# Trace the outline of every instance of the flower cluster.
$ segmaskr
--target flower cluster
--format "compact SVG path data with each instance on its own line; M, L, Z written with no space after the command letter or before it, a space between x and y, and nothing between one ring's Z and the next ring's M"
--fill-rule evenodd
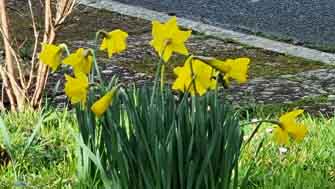
M289 142L289 136L290 136L295 140L300 141L304 138L307 133L307 129L305 125L297 123L296 121L296 117L303 113L303 110L299 109L287 113L283 115L279 118L279 122L278 126L274 129L274 138L277 143L282 145L290 143Z
M247 75L250 59L246 58L239 58L234 60L230 59L223 61L213 58L200 58L195 56L189 55L189 52L185 45L185 43L191 35L191 30L183 31L178 28L176 17L173 17L165 23L160 23L157 21L152 22L153 27L152 32L153 38L150 43L164 62L168 62L174 51L175 52L182 55L189 56L183 66L175 68L174 72L177 76L177 78L173 84L173 89L183 92L188 92L192 95L204 95L209 90L217 89L218 77L222 76L222 78L228 85L231 79L235 79L240 84L247 82Z
M39 58L41 62L47 65L54 71L62 64L67 65L72 67L74 73L74 77L69 75L65 74L65 80L66 80L64 92L68 96L72 104L80 103L83 108L86 104L89 88L89 75L91 71L93 66L93 62L96 61L93 57L95 52L91 49L78 48L75 52L67 55L62 61L63 50L67 51L67 47L63 44L59 45L47 44L43 44L41 53L39 54ZM100 50L107 51L109 58L114 54L120 53L126 49L127 45L126 41L129 34L121 30L118 29L105 34L100 47ZM92 105L91 109L97 116L101 116L108 108L112 101L114 95L115 95L117 87L114 87L102 97Z
M197 95L202 96L208 91L218 89L219 81L223 81L225 86L229 86L231 80L235 80L239 85L247 82L250 59L245 57L234 59L220 60L215 58L191 55L186 47L185 42L190 38L192 31L188 30L184 31L179 28L176 17L173 17L165 23L161 23L157 21L152 21L152 39L150 43L159 56L161 61L159 65L163 65L162 70L159 66L157 70L161 72L161 88L164 84L163 80L164 68L174 53L187 56L185 63L181 66L174 68L174 72L177 77L172 85L172 89L178 91L191 94L193 96ZM74 72L74 77L69 75L65 75L66 82L65 87L65 92L72 104L80 103L84 107L86 103L89 87L89 80L88 76L91 72L92 68L96 63L95 55L95 51L91 49L78 48L74 53L69 54L62 60L63 49L66 49L66 45L61 45L43 44L42 50L39 56L41 62L49 66L54 72L62 63L71 66ZM280 118L279 122L275 122L277 126L274 131L275 140L280 144L288 144L290 135L293 139L302 140L307 132L307 128L300 124L296 123L295 118L303 112L303 110L295 110L284 115ZM102 33L103 37L100 47L100 51L106 51L110 59L115 54L123 52L127 47L127 41L128 34L119 29L110 32L98 31L97 36ZM102 97L93 104L90 109L99 117L103 115L112 102L117 91L118 87L114 87Z

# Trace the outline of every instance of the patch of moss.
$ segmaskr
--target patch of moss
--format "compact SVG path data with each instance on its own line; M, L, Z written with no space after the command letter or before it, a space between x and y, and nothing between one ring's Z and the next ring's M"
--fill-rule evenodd
M304 109L307 113L320 116L326 116L331 112L320 112L320 108L324 106L328 106L329 101L327 96L323 95L319 96L311 97L307 97L290 103L286 103L264 104L249 104L248 106L240 107L242 117L264 117L277 115L281 113L290 111L294 109L300 109L298 108Z
M319 62L311 61L300 58L294 57L240 44L232 40L221 40L225 43L242 47L232 50L221 48L207 48L197 55L212 56L223 60L228 58L249 57L252 61L250 68L249 79L260 77L276 77L287 74L294 74L306 71L324 68L334 68L334 66L326 65ZM58 42L66 42L71 44L71 41L94 39L95 32L100 29L111 30L116 28L120 28L127 31L133 36L145 33L150 32L151 28L150 22L142 19L127 16L101 9L97 9L81 5L76 7L72 15L64 26L66 26L58 35ZM21 34L17 36L19 41L23 41L27 39L25 46L24 53L28 55L32 47L29 43L32 43L32 28L27 7L20 7L20 14L11 11L12 23L21 23L19 24L13 24L13 29L12 33L18 33L19 30ZM153 76L154 70L154 63L158 61L156 57L143 57L142 60L135 60L132 62L120 62L121 65L129 68L135 71L147 73ZM185 57L176 56L172 59L167 68L168 79L173 77L172 69L177 65L181 65L184 61ZM210 36L195 32L194 38L206 40L211 38L218 39ZM35 7L36 15L42 17L43 13L38 11L42 10ZM42 29L43 24L42 20L38 20L38 28Z
M277 77L282 75L291 74L296 74L302 72L319 69L334 69L335 67L331 65L328 65L295 57L280 54L262 50L263 49L251 48L242 48L242 49L231 51L223 49L219 51L217 51L209 49L201 55L211 56L216 57L223 60L227 58L249 57L252 62L250 65L249 74L249 78L251 79L259 77ZM154 66L158 59L157 57L151 57L147 56L140 60L134 60L133 62L119 63L123 66L128 67L136 71L143 72L148 74L153 75L154 71ZM182 65L186 58L181 56L174 56L168 65L166 72L169 78L173 77L172 71L175 66Z

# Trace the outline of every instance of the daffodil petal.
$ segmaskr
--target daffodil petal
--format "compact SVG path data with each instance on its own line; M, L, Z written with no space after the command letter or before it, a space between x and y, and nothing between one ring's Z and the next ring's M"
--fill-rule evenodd
M95 115L99 117L103 115L107 110L111 103L112 103L113 99L114 96L116 92L116 88L113 89L107 93L97 101L91 106L91 110L95 113Z
M285 145L289 143L289 137L288 133L283 130L283 129L279 127L275 127L277 128L274 128L274 139L277 143L281 145Z
M172 55L173 51L174 52L184 55L188 55L188 51L184 44L186 40L190 37L191 33L191 31L181 31L178 26L176 17L171 17L166 23L162 24L157 21L153 21L152 24L152 35L153 39L150 41L150 45L155 49L160 57L166 62L169 60Z

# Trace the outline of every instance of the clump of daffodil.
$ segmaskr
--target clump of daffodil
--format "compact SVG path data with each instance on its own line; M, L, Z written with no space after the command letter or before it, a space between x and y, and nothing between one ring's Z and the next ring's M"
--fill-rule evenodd
M184 31L180 30L177 23L177 17L173 17L165 23L161 23L157 21L153 21L152 24L153 28L152 29L152 34L153 38L150 43L150 44L158 53L161 58L166 62L169 60L173 53L174 52L184 55L188 55L189 54L187 49L185 45L185 41L190 37L192 32L190 30L188 31Z
M296 117L303 113L304 110L300 109L299 109L287 113L281 116L279 120L279 124L274 130L274 138L277 143L282 145L284 144L288 144L289 142L289 136L290 136L295 140L299 141L303 140L303 139L307 132L307 127L302 124L296 122Z
M115 54L120 53L126 49L127 47L127 42L126 42L128 35L129 34L119 29L117 29L105 34L100 47L100 50L105 51L107 51L109 59L110 58L114 55L112 54Z
M53 72L57 70L58 66L61 64L62 54L62 48L60 45L58 46L51 44L42 43L42 50L39 55L39 58L42 63L48 65L51 69Z
M214 69L210 66L198 59L194 59L191 55L186 61L183 67L175 67L174 72L177 76L177 78L173 84L172 89L177 90L184 92L188 92L192 95L196 95L197 94L201 96L201 95L205 94L207 90L214 89L216 88L217 84L215 77L216 74Z
M213 59L207 62L210 64L210 65L222 73L223 73L224 77L223 78L226 84L229 84L232 79L236 80L238 84L242 84L246 82L247 81L249 64L250 64L250 59L248 58L238 58L236 59L227 59L226 61L216 60L218 59Z
M75 74L75 77L72 77L66 74L65 75L66 82L65 85L65 93L70 99L70 100L72 104L81 103L82 105L86 104L86 101L88 90L89 85L87 75L81 72L79 72Z
M102 97L98 100L91 106L91 110L95 113L95 115L99 117L105 113L103 112L106 112L108 108L113 101L113 99L117 91L118 87L114 87L113 89L108 92Z
M85 74L89 74L92 66L93 60L93 58L89 50L86 50L82 48L79 48L76 52L72 53L67 57L63 60L63 63L71 66L74 70L75 74L80 72Z

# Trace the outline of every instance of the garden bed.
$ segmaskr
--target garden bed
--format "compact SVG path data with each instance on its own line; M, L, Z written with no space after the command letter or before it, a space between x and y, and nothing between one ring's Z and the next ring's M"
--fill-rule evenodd
M67 100L62 90L55 90L55 84L60 83L59 89L63 89L64 81L63 73L72 73L72 70L61 68L56 72L52 73L46 94L63 107L58 109L52 104L44 104L42 112L32 110L18 113L8 112L0 112L0 188L22 187L27 188L90 188L117 185L121 188L198 188L227 188L230 184L244 188L331 188L335 185L334 136L335 132L333 115L329 114L331 118L303 115L296 119L303 111L297 110L280 117L286 109L305 108L309 113L330 112L334 111L335 91L335 67L242 45L228 40L222 40L196 33L186 44L192 54L212 56L222 59L244 57L248 57L252 60L248 82L241 86L234 84L222 94L235 105L234 109L216 93L210 92L201 97L193 97L178 95L167 88L159 87L153 93L147 88L135 89L112 82L107 88L107 83L97 81L90 84L77 76L70 82L66 82L68 95L71 100L80 96L80 103L75 103L74 108L66 106ZM159 58L148 44L151 39L151 22L78 5L68 27L57 38L58 43L67 43L72 51L80 47L97 48L93 38L96 31L102 28L109 30L120 28L129 32L128 50L110 59L103 53L98 53L98 59L103 77L102 81L108 81L116 74L124 84L135 83L139 85L152 85L154 68ZM167 68L168 86L174 77L172 68L182 64L185 58L175 55ZM13 1L11 5L20 10L20 19L25 19L22 1ZM31 33L30 25L22 26L16 24L16 30ZM278 130L286 134L290 143L280 141ZM204 77L193 81L207 83L212 77ZM29 44L22 53L29 60ZM195 66L197 73L204 71ZM72 66L74 70L82 68ZM104 94L108 95L98 100Z
M241 86L237 86L233 85L227 93L229 99L241 106L249 106L255 104L267 105L284 103L284 109L298 101L303 103L305 98L331 97L335 89L332 83L335 83L335 77L333 73L335 67L316 62L288 56L261 49L250 47L228 40L222 40L197 33L187 42L187 47L195 54L200 55L213 56L222 59L240 57L249 57L252 61L250 67L249 80L248 84ZM57 43L67 43L71 49L82 47L96 47L94 40L95 32L101 29L108 31L114 29L119 28L129 32L129 47L126 52L111 59L107 59L103 54L99 54L99 62L104 71L104 75L107 79L114 75L120 76L121 81L130 83L135 81L142 84L151 80L154 70L155 54L148 44L151 38L151 23L145 20L122 15L102 9L97 9L78 4L72 16L68 21L66 27L58 34ZM28 34L32 32L29 18L28 7L24 1L10 1L9 6L15 8L11 15L12 23L23 23L21 24L16 24L13 32L20 31L24 34ZM307 111L315 114L321 112L326 114L333 113L335 106L332 100L325 102L319 102L317 101L312 104L300 104L300 107L306 107ZM54 89L55 81L61 81L65 78L60 74L56 74L50 76L49 92ZM174 55L171 65L179 65L183 63L183 58ZM30 49L29 38L26 44L22 51L23 56L29 56ZM168 66L167 73L169 79L175 78L172 72L172 66ZM64 96L60 93L57 97L58 101L64 101ZM34 9L38 10L38 4L36 4ZM329 74L328 78L323 76ZM20 41L24 40L24 38L17 40Z

